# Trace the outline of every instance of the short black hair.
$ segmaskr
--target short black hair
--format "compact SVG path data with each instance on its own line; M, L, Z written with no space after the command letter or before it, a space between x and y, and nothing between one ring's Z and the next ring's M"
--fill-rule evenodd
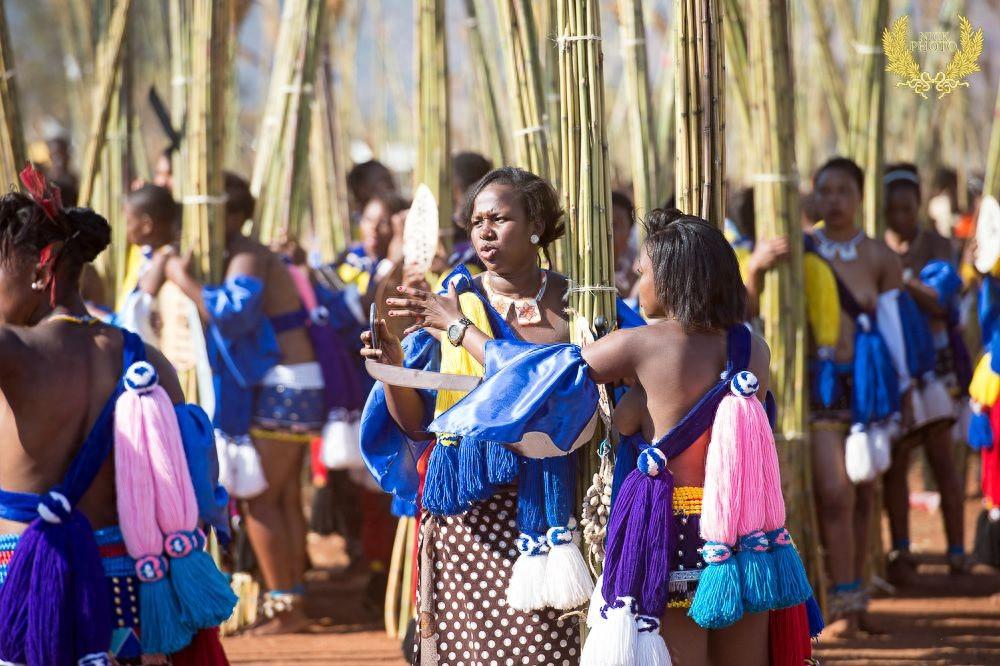
M244 220L253 218L256 205L256 200L251 192L248 181L242 177L232 172L226 171L224 175L224 187L226 195L225 211L227 215L240 214Z
M58 212L54 218L50 218L32 198L19 192L10 192L0 197L0 261L10 262L16 254L30 253L36 257L42 249L54 242L62 241L64 245L55 260L53 270L59 270L74 283L78 279L84 263L92 262L109 244L111 239L111 230L107 220L88 208L68 208Z
M831 170L839 170L845 173L854 180L858 188L859 193L863 193L864 189L864 171L856 162L848 158L838 156L828 160L816 170L813 176L814 187L824 172Z
M756 236L755 204L754 187L743 187L729 194L727 205L727 216L735 225L743 237L752 241Z
M455 183L461 192L465 192L493 169L492 163L485 157L478 153L466 151L456 154L452 160L452 166Z
M157 224L167 224L174 225L178 224L181 212L181 207L174 199L170 191L163 187L148 183L126 195L127 204L147 215Z
M718 228L701 218L685 214L675 208L666 209L658 208L650 212L646 219L646 247L652 263L653 278L658 298L666 311L679 321L686 331L726 330L745 321L747 309L747 294L734 250Z
M921 190L919 179L919 173L917 168L914 164L903 162L885 165L883 180L886 193L900 188L913 190L919 201Z
M474 185L467 194L459 221L459 226L466 230L471 221L475 200L482 191L492 185L505 185L515 189L529 220L543 222L543 229L539 239L539 244L543 249L562 236L565 230L559 196L548 181L533 173L517 167L505 166L491 171Z
M365 190L371 188L376 181L383 180L392 185L392 189L395 189L395 182L391 172L383 163L373 159L354 165L347 174L347 185L359 208L363 208L368 203L371 193L364 194Z
M633 226L635 221L635 209L632 201L627 194L618 190L613 190L611 196L612 210L616 207L626 211L630 226Z

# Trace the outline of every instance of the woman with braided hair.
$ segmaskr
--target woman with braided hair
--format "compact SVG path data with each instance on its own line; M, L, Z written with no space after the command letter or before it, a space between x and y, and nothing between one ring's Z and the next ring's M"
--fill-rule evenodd
M203 549L205 535L198 529L199 507L211 504L214 449L208 418L196 407L184 404L175 373L159 352L128 332L90 317L79 292L80 270L110 244L110 228L106 220L88 208L62 209L58 193L30 166L21 175L32 196L12 192L0 197L0 500L0 663L55 666L167 662L154 655L179 653L190 645L211 663L226 663L215 633L200 631L224 621L232 606L227 584Z

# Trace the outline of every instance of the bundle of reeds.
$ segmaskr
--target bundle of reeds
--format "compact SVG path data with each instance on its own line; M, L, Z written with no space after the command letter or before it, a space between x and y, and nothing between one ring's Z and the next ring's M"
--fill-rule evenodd
M738 0L723 0L721 9L724 17L722 32L725 46L725 61L727 65L727 82L731 82L735 107L739 113L744 131L748 134L753 131L749 114L750 104L748 51L746 22L744 18L744 10Z
M418 143L417 166L415 173L415 185L425 184L430 189L437 203L439 216L439 231L443 243L449 248L451 244L452 208L450 136L450 117L448 99L448 78L447 41L445 31L445 0L419 0L417 22L418 97L417 113Z
M832 46L833 42L826 16L826 4L820 0L809 0L809 7L815 39L813 40L819 57L820 70L818 74L825 94L824 106L829 112L836 136L838 144L843 145L848 133L847 107L844 98L844 76L834 57Z
M646 33L641 0L619 0L618 6L621 23L621 42L624 54L626 89L632 165L632 179L634 202L637 214L641 217L657 206L659 201L658 182L658 156L653 136L652 117L646 47Z
M548 121L539 43L536 23L529 0L501 0L498 4L499 9L500 29L507 67L506 76L508 84L514 91L512 122L513 126L511 134L514 147L512 163L551 180L555 180L557 176L554 172L554 159L548 135Z
M983 193L994 198L1000 197L1000 86L998 86L988 150L986 162L986 169Z
M853 42L852 77L848 96L849 130L847 153L864 169L865 174L863 210L863 227L870 236L881 239L883 218L880 205L882 190L882 171L884 156L884 113L885 85L884 56L881 46L881 34L886 25L888 16L888 0L872 0L863 5L860 25L859 42Z
M655 36L651 42L660 41L664 43L662 60L652 71L659 71L659 79L656 83L654 97L657 103L653 104L655 141L658 155L657 164L657 192L661 198L655 203L662 206L674 191L674 148L676 137L675 97L673 57L674 31L659 14L653 12L653 22L648 22L649 28L646 30ZM640 236L645 230L640 226Z
M819 537L812 498L811 455L807 434L806 322L802 283L802 232L800 223L798 178L795 160L795 119L794 98L788 92L793 86L788 0L753 0L747 6L748 62L750 115L753 120L751 137L758 173L753 175L757 240L788 237L791 250L789 258L767 274L761 305L766 337L771 348L771 387L777 399L779 419L775 431L782 471L783 493L788 511L787 523L807 564L812 584L818 595L825 589L819 551Z
M484 45L483 32L476 6L476 0L464 0L467 17L467 29L470 49L473 59L478 100L478 106L482 111L486 128L490 155L495 165L506 164L505 132L496 94L491 61Z
M676 138L675 189L677 207L686 213L700 216L721 227L724 217L724 141L723 48L720 30L719 0L675 0L674 18L676 34L675 47L675 88Z
M199 279L217 285L224 275L225 229L224 159L227 136L226 126L227 76L231 66L232 0L176 0L180 2L189 2L190 32L188 37L190 73L186 106L183 198L182 249L194 251L193 269Z
M0 184L5 190L19 182L18 173L24 164L25 150L18 98L15 67L11 47L11 38L6 19L6 7L0 1L0 113L2 117L0 121Z
M345 165L342 152L344 140L336 100L334 96L331 45L328 38L322 48L315 79L315 95L312 102L312 113L309 154L311 205L312 220L318 248L325 262L332 262L347 246L351 238Z
M100 171L100 161L102 150L107 139L109 121L116 103L116 94L120 89L120 73L128 14L132 0L118 0L109 21L107 30L98 49L98 63L94 97L92 103L92 114L89 126L89 134L81 170L81 179L78 199L81 205L88 205L94 192L95 179Z
M309 100L313 93L318 51L325 28L325 0L289 0L284 7L272 73L251 182L251 191L259 199L254 224L254 235L267 244L275 240L298 239L302 217L306 209L306 197L309 178L308 155L311 115Z

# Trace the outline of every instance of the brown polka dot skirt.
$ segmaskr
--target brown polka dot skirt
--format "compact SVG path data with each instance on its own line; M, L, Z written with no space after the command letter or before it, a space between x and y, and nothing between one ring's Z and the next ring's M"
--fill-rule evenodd
M475 505L461 516L436 516L423 512L420 540L420 579L417 602L419 610L420 640L416 642L415 664L422 666L500 666L529 664L578 665L580 652L578 617L572 616L560 621L560 612L550 608L538 611L521 612L511 609L506 603L506 590L513 562L517 558L516 493L503 492Z

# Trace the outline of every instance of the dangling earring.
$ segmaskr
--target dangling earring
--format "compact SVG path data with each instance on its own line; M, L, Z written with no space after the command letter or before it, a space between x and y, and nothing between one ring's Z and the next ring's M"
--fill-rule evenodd
M531 243L531 244L536 245L540 242L540 238L538 234L532 234L529 239Z

